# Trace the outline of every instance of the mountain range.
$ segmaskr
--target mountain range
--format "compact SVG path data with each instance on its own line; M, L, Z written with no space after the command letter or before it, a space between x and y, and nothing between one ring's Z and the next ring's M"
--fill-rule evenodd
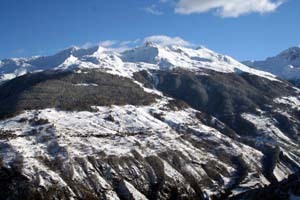
M69 48L54 55L26 58L3 59L0 63L0 199L109 199L113 200L150 199L244 199L283 199L300 198L300 182L298 177L300 164L300 90L293 81L298 79L299 47L291 48L273 58L269 58L265 61L247 62L242 63L228 56L217 53L204 47L194 49L178 46L161 46L157 44L149 43L142 46L127 50L121 53L98 46L86 49L75 47Z

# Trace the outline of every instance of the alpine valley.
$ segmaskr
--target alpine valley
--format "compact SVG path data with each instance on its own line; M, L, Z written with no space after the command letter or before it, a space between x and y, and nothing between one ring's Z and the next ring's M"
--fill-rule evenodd
M286 61L300 59L300 54L296 47L285 51L275 58L270 58L267 63L259 62L245 62L249 67L228 56L222 55L203 47L195 49L178 46L162 46L148 42L146 45L128 50L121 53L98 46L86 49L73 47L51 56L9 59L0 61L0 200L68 199L135 200L176 199L180 200L199 199L300 199L300 89L290 79L297 73L291 72L286 76L281 73L281 69L298 70L299 66Z

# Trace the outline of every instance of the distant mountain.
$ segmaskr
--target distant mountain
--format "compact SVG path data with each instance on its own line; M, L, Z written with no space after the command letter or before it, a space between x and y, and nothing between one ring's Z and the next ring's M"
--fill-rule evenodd
M245 61L243 62L244 64L257 69L269 72L283 79L291 81L300 80L300 46L296 46L288 49L280 53L276 56L265 59L267 60L261 61Z
M216 53L206 48L193 49L177 46L164 46L149 44L120 53L100 47L85 49L73 47L51 56L1 60L0 68L1 79L0 90L0 200L9 199L36 200L40 199L137 200L179 200L244 198L242 199L260 198L270 191L277 191L286 199L293 197L298 198L300 185L294 179L300 168L300 90L287 81L279 80L275 75L248 67L228 56ZM281 188L278 182L285 183Z

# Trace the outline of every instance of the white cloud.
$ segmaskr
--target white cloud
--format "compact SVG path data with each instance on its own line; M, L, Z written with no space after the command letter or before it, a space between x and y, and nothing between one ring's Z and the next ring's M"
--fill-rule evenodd
M223 17L237 17L244 14L255 13L261 13L261 14L275 11L285 0L275 0L277 1L271 0L179 0L175 7L175 12L181 14L185 14L202 13L212 11L210 10L215 10L217 14Z
M17 49L13 51L14 54L18 54L19 55L25 53L25 50L23 49Z
M165 3L169 2L169 0L159 0L160 3Z
M139 39L137 39L135 40L120 41L116 40L108 40L100 41L100 42L96 44L90 43L89 42L82 46L84 48L88 48L93 46L97 46L98 45L103 47L109 50L112 50L118 52L122 52L131 48L135 46L140 44L141 40Z
M90 42L87 42L79 47L84 48L86 48L84 49L89 48L94 46L96 45Z
M98 44L101 46L104 47L111 47L117 44L119 42L115 40L104 40L106 41L102 41Z
M120 44L120 46L125 46L132 45L130 46L135 45L139 43L140 43L141 40L139 39L134 40L122 41L118 44Z
M163 15L164 13L160 10L159 10L157 5L155 4L152 5L142 9L143 10L148 13L155 15Z
M118 52L122 52L129 49L142 45L148 42L150 42L161 45L162 46L176 45L181 46L190 46L188 47L194 46L193 44L179 37L171 37L164 35L151 35L153 36L146 37L143 39L139 39L123 41L113 40L106 40L95 43L88 42L83 45L79 46L82 48L89 48L100 45L101 46L109 50L112 50Z
M89 48L96 46L101 46L107 48L112 48L113 46L117 46L121 43L116 40L103 40L105 41L101 41L97 43L87 42L79 47L84 48L86 49Z
M131 49L133 47L135 47L140 44L141 40L140 39L136 39L134 40L122 41L118 42L117 46L115 47L114 48L115 51L122 52L126 50Z
M150 36L143 39L144 43L148 42L152 42L163 46L173 45L186 46L193 46L193 44L179 37L171 37L164 35L152 35L154 36Z

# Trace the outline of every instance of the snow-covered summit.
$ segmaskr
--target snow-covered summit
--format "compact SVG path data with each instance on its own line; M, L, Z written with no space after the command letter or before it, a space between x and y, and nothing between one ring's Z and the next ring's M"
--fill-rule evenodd
M288 49L283 51L277 55L273 57L270 57L263 61L248 61L242 62L245 64L251 67L253 67L257 69L267 71L276 75L284 79L291 80L299 79L300 77L300 45L298 46L292 47Z
M93 68L98 68L109 73L118 74L122 76L131 77L133 72L150 69L165 70L170 70L176 68L184 68L184 69L197 72L205 69L212 70L224 73L246 72L274 80L275 76L271 74L253 69L246 66L228 56L217 53L204 47L194 49L178 46L160 46L160 45L149 42L142 46L125 51L121 53L110 49L106 49L100 46L97 46L85 49L85 48L72 47L62 51L52 56L47 56L16 59L5 59L0 62L0 81L8 80L26 73L44 70L55 69Z
M300 57L300 45L298 46L292 47L287 49L280 53L277 57L279 57L283 59L288 61L293 62L297 60L299 61ZM300 65L300 62L295 63L298 65Z
M188 48L180 46L170 45L172 46L162 46L155 44L151 43L147 43L147 45L126 51L122 53L122 60L126 62L133 62L137 63L141 62L153 64L158 66L160 70L167 70L179 67L189 70L198 71L204 69L212 70L224 73L245 72L253 74L267 78L274 78L274 76L268 73L252 69L240 63L234 59L228 56L217 53L209 49L202 47L195 49Z

